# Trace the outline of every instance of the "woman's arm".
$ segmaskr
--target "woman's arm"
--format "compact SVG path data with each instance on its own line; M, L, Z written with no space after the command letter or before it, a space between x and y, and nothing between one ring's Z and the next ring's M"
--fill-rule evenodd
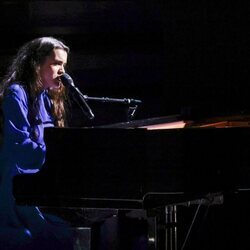
M4 144L7 148L7 152L8 156L13 158L17 164L18 169L22 172L35 172L39 170L45 160L45 154L46 148L43 137L44 133L44 129L42 124L36 126L37 137L34 139L32 136L32 128L30 123L28 119L28 103L27 96L24 90L20 85L14 84L9 89L7 94L4 99L3 105L4 121Z

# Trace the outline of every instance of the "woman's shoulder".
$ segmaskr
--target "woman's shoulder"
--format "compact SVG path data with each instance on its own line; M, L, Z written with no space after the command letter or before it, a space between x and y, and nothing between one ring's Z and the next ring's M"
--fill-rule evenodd
M14 83L13 83L8 87L8 91L10 92L19 93L25 92L25 89L24 88L20 83L16 82Z
M4 102L5 104L9 105L12 103L14 103L19 102L17 103L22 103L23 106L27 107L28 103L28 96L26 92L24 87L21 84L17 83L12 83L7 89L6 94L5 92Z
M14 83L10 85L7 90L7 95L14 95L14 96L19 98L20 99L27 99L27 94L24 87L20 84L18 83Z

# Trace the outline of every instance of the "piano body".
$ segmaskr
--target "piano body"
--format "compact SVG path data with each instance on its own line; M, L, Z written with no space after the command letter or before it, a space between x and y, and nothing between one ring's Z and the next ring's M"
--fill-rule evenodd
M45 132L45 139L47 146L47 157L45 165L39 173L19 176L14 177L14 193L17 203L22 204L53 207L90 208L111 208L131 210L144 210L149 211L162 207L166 207L204 199L215 198L229 192L237 192L249 189L250 177L250 136L249 119L240 117L222 118L196 122L178 120L178 117L164 117L92 128L47 128ZM156 242L152 248L156 249Z

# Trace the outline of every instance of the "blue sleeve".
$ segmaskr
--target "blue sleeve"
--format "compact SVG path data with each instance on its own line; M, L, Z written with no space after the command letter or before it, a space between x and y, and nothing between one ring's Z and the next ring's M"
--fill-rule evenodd
M16 85L12 85L4 99L3 105L4 119L4 138L8 151L8 155L13 157L18 167L19 171L29 173L38 171L45 161L45 157L46 147L43 139L44 131L43 125L37 125L36 129L38 136L36 139L32 138L31 133L32 129L28 119L28 103L26 94L24 90L21 86Z

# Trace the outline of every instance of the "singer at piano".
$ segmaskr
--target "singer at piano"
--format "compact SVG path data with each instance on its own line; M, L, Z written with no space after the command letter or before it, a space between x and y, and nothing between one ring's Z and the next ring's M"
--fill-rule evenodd
M28 206L20 206L16 204L12 194L12 179L14 175L34 173L40 170L45 160L46 147L43 136L45 127L49 127L54 126L63 127L65 122L65 88L61 82L60 77L65 71L69 49L63 42L52 37L41 37L33 40L27 43L20 48L0 86L1 114L1 138L0 161L0 243L1 249L66 249L73 249L73 234L67 222L55 215L43 213L36 207Z
M0 248L8 250L37 250L54 249L67 250L74 249L77 240L74 228L76 220L79 224L78 217L74 215L74 223L70 222L71 217L62 213L56 209L54 209L16 204L13 194L13 177L23 174L27 175L40 172L46 160L46 146L44 138L44 127L63 127L67 125L66 113L69 96L67 87L63 81L69 52L69 48L60 40L50 37L41 37L26 43L18 51L0 85ZM105 210L96 216L95 212L85 218L83 214L79 216L80 223L93 223L89 226L98 227L95 237L95 249L102 250L127 249L117 236L119 218L112 213ZM127 237L131 232L127 234L126 228L131 228L131 224L125 221L126 226L122 230L127 245ZM122 248L116 244L122 244ZM84 240L81 245L85 244Z

